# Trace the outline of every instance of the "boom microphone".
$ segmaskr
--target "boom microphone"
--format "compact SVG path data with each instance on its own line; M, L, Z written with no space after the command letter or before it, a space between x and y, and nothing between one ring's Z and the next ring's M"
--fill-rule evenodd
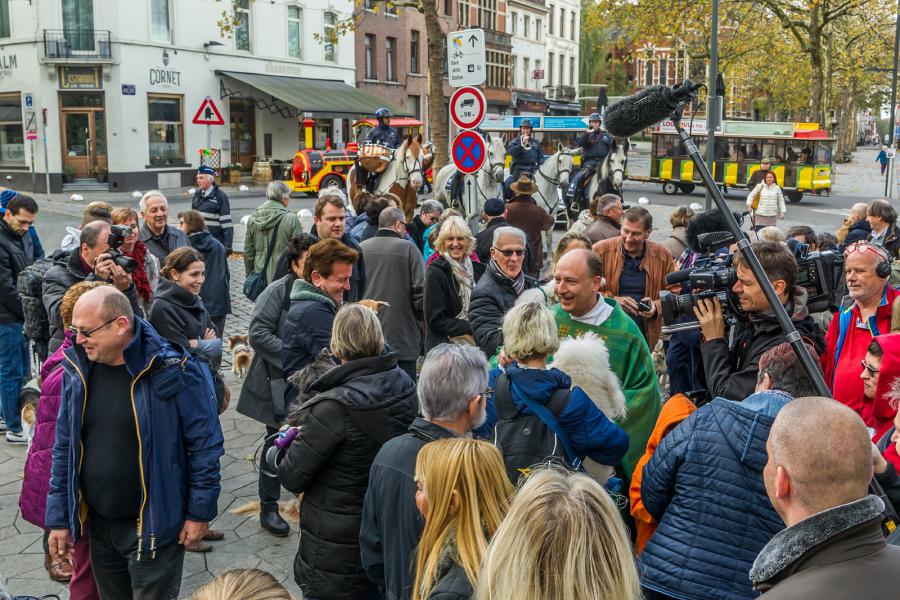
M703 83L695 84L688 79L674 87L663 86L651 86L634 95L620 101L608 109L604 119L604 123L607 130L613 136L626 138L669 117L679 104L693 97L696 90L703 86Z

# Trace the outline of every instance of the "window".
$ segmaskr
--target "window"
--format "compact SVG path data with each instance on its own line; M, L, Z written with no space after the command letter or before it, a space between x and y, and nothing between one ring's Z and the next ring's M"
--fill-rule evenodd
M297 6L287 6L287 13L288 39L288 56L295 58L302 58L302 9Z
M566 85L564 80L565 76L565 56L561 54L559 56L559 68L558 72L559 80L559 85Z
M65 38L70 50L87 51L94 51L93 0L62 0L63 24Z
M421 73L419 61L419 47L420 43L419 39L420 37L418 31L411 31L410 44L410 73Z
M526 39L530 37L530 18L528 15L524 15L523 20L524 18L523 25L523 35Z
M10 37L11 34L10 29L9 6L9 0L0 0L0 38Z
M375 7L375 0L365 0L364 5L364 9L372 11Z
M409 95L407 99L407 110L417 119L421 119L421 97L416 95Z
M509 54L488 50L486 53L486 60L487 64L486 83L487 87L500 88L510 88L509 68L510 58Z
M170 13L169 0L151 0L151 36L154 41L165 42L171 42L170 23ZM3 4L7 4L4 0Z
M542 19L535 19L535 41L541 41L542 37Z
M236 50L249 52L251 48L250 0L236 0L234 4L235 10L235 16L237 24L235 28L235 40Z
M575 76L575 57L570 55L569 62L569 85L575 87L576 83Z
M444 15L447 16L452 16L452 12L453 0L444 0Z
M549 5L549 10L548 14L549 18L548 28L548 32L552 35L554 31L555 6L554 8L553 4Z
M548 67L549 71L547 75L547 85L552 86L555 84L554 77L554 59L555 57L553 52L550 52L548 58Z
M661 58L659 64L659 85L667 85L668 62L666 58Z
M516 12L512 12L510 22L510 32L513 36L518 34L517 28L518 30L518 16Z
M517 71L517 65L518 65L516 56L511 56L511 73L512 83L511 81L512 87L519 87L517 84L517 80L518 76Z
M0 95L0 165L25 165L24 144L24 136L22 122L21 97L19 93Z
M523 87L527 89L532 87L531 83L532 81L532 74L530 70L530 57L523 57ZM514 62L516 57L513 57Z
M645 77L645 81L644 85L649 86L653 85L653 62L649 60L646 63Z
M371 34L366 34L364 37L365 59L365 79L370 80L377 80L377 76L375 62L375 36Z
M541 80L535 80L532 73L531 78L536 89L540 88L542 84L538 82L543 80L543 74L541 74ZM536 59L534 67L536 71L542 71L542 60Z
M397 81L396 66L396 50L397 46L396 42L396 38L390 37L386 37L386 53L387 75L386 80L394 82Z
M461 28L466 28L470 26L471 21L470 4L469 0L460 0L458 5L459 19L459 23Z
M336 21L336 14L328 11L324 14L324 29L323 34L324 42L323 46L324 52L324 60L328 62L336 62L336 33L335 29Z
M497 0L481 0L478 4L478 26L485 29L496 30L496 8Z
M576 40L577 35L576 34L577 30L576 23L576 14L574 10L570 13L570 37L573 41Z
M558 37L564 37L565 23L565 8L561 6L559 11L558 32Z
M149 153L150 165L157 166L184 163L182 96L148 94L148 105Z

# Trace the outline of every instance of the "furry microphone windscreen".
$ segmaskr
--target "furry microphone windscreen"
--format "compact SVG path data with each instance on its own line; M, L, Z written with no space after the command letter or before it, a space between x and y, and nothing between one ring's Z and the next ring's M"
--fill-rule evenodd
M628 137L642 130L670 117L673 109L673 105L664 92L669 90L663 86L653 86L644 89L639 93L624 99L609 108L604 117L604 124L607 131L612 135L618 137Z
M713 210L711 211L701 212L692 218L689 222L687 227L686 238L687 244L693 252L703 252L697 237L702 234L716 232L729 232L728 224L719 210Z

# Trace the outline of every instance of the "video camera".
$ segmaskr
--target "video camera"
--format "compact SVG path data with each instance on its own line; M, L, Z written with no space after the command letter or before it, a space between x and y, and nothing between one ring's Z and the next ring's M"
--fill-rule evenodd
M694 317L693 309L698 299L717 298L722 308L726 324L731 326L739 319L746 318L746 314L740 307L740 301L731 289L737 281L736 271L732 264L734 254L718 255L711 253L732 243L734 239L730 232L711 232L698 235L698 242L704 255L697 259L692 268L671 273L665 278L668 284L689 282L693 293L677 294L666 291L660 292L663 323L662 334L668 334L700 328L696 320L678 323L683 316ZM794 254L799 267L796 284L807 290L807 305L809 312L834 311L839 309L840 300L835 289L842 272L843 258L833 251L821 251L808 252L804 248Z
M132 234L132 230L130 226L126 225L111 225L108 240L109 248L107 252L114 263L122 268L125 272L131 274L137 267L137 261L133 258L125 255L119 250L125 239Z

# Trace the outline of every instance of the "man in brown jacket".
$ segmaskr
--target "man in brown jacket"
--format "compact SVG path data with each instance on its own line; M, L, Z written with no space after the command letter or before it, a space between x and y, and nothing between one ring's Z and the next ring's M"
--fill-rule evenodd
M551 230L554 224L554 219L547 211L537 205L531 195L540 191L528 175L522 175L509 187L514 195L507 203L507 215L506 219L509 225L523 230L527 235L531 259L528 275L535 278L539 277L543 265L542 232Z
M593 246L593 251L600 257L606 282L605 296L614 298L638 325L652 350L659 338L661 326L661 308L659 298L660 290L679 292L680 285L667 285L664 280L667 274L677 269L670 252L664 245L648 239L652 230L652 217L646 209L639 207L631 207L623 213L621 236L597 242ZM639 304L643 304L648 308L644 309Z
M615 194L601 194L599 192L594 194L589 207L591 214L595 219L585 233L593 243L612 238L617 238L620 234L621 222L624 208L621 198Z
M853 410L831 399L811 397L793 400L779 412L770 431L766 446L768 458L763 474L766 489L771 503L788 526L770 540L758 555L749 575L755 589L765 592L760 598L766 600L814 599L818 600L875 599L893 597L900 589L900 548L886 544L881 525L885 505L880 497L868 494L868 486L873 474L872 444L865 424Z

